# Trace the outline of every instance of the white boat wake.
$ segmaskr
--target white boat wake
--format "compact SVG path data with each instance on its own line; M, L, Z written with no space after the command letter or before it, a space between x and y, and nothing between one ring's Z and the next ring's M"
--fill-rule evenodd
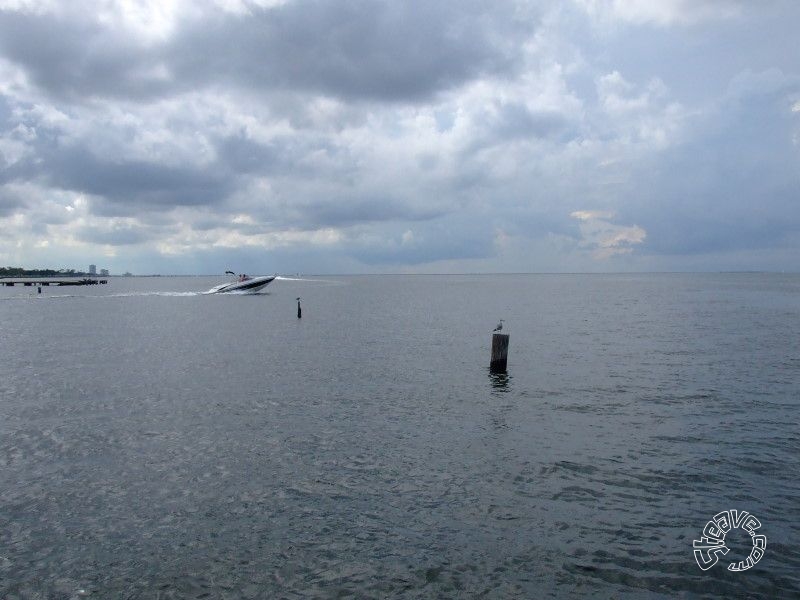
M240 281L236 280L215 286L205 291L135 291L104 294L36 294L32 293L25 296L14 296L10 298L1 298L5 300L38 299L91 298L161 297L190 297L206 295L265 295L269 294L264 289L270 282L278 280L296 282L306 282L327 285L347 285L343 281L275 275L262 277L250 277Z

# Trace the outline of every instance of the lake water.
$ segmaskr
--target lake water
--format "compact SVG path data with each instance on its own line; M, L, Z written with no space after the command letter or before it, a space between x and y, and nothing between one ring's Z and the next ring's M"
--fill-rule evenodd
M0 598L595 598L775 598L800 596L800 276L771 274L653 275L364 276L281 279L256 296L201 295L220 278L111 278L107 286L0 289ZM743 573L725 570L729 561L746 559L752 542L737 528L726 538L732 551L706 572L696 565L691 546L713 515L731 508L757 516L768 542L762 561ZM492 329L501 317L511 338L507 376L488 373ZM296 319L296 296L302 296L303 318Z

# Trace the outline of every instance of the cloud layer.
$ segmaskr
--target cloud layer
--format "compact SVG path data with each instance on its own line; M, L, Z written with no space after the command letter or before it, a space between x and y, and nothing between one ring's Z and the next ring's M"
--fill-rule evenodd
M137 272L216 272L238 265L250 272L513 271L796 268L800 167L800 60L792 49L800 7L778 0L757 6L734 0L609 0L465 2L271 0L95 2L75 6L17 0L0 5L0 263L74 268L90 262Z

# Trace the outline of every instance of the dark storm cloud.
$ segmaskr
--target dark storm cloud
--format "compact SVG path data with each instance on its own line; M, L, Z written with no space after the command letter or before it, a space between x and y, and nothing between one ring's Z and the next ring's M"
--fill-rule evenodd
M131 35L106 29L78 7L68 18L0 11L0 51L8 59L24 67L33 82L53 95L75 99L97 96L139 99L216 85L228 85L260 91L299 90L341 97L407 101L422 99L488 72L510 73L518 62L514 44L529 34L535 24L530 18L513 20L514 9L505 2L486 4L475 2L377 2L365 0L328 1L307 0L267 9L252 6L250 14L215 12L177 23L177 33L168 41L144 44Z
M115 246L138 244L145 242L153 238L153 232L148 232L140 228L121 226L110 228L102 228L89 226L85 226L76 230L75 234L77 238L84 242Z
M283 170L291 164L286 158L286 153L274 143L268 144L261 144L253 141L243 136L230 136L218 141L216 146L218 155L224 160L233 171L240 173L260 173L264 174L275 172L279 167Z
M0 141L11 138L13 130L16 124L11 118L11 109L5 96L0 94ZM14 179L15 175L11 157L7 156L0 145L0 185L5 183ZM0 196L0 214L4 205L10 205L10 200Z
M159 62L155 51L138 44L132 39L104 29L89 15L82 14L80 7L76 6L68 19L45 14L35 15L0 10L0 51L5 58L22 66L33 83L53 95L82 101L93 96L102 96L135 98L166 92L165 81L152 75L151 67Z
M235 182L225 174L212 169L163 165L139 160L119 161L97 157L84 147L42 149L38 160L28 166L32 177L41 178L54 188L98 196L113 204L119 204L121 213L134 214L143 207L154 209L168 209L178 206L194 206L211 205L221 202L233 189Z
M182 79L205 83L211 77L243 86L263 89L282 88L307 90L347 98L372 98L382 100L411 100L425 98L487 72L508 73L516 65L517 53L510 42L529 33L535 23L514 21L507 16L514 11L506 3L444 2L379 2L360 0L334 2L311 0L291 3L272 9L253 9L252 14L220 18L216 15L194 23L179 34L172 45L169 61Z
M332 157L338 153L338 148L324 137L311 135L276 136L268 142L258 142L242 134L217 138L213 143L219 162L233 174L254 175L274 175L282 177L298 176L303 177L314 177L313 168L303 164L303 159L312 152L324 152L326 156Z
M20 209L25 208L27 204L18 194L0 186L0 217L10 216Z

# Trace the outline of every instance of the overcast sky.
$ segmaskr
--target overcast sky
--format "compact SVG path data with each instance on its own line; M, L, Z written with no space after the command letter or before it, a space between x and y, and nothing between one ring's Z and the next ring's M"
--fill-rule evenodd
M800 3L796 0L390 0L152 0L53 1L0 0L0 265L87 269L90 262L116 273L221 273L228 268L249 273L501 272L715 270L799 270L800 241Z

